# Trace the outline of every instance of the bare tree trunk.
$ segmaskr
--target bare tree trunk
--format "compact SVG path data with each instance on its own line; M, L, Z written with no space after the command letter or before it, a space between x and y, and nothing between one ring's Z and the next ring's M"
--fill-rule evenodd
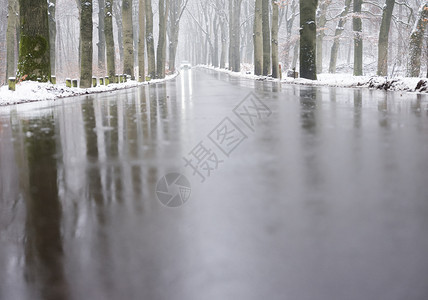
M169 53L169 69L171 72L175 72L175 65L176 55L178 44L179 22L175 22L178 18L180 5L182 0L170 0L169 21L168 31L169 45L168 49Z
M263 69L263 48L262 25L262 0L256 0L255 3L254 26L254 75L262 75Z
M296 13L297 7L297 0L292 0L290 9L288 4L285 9L285 12L282 13L286 15L284 17L286 21L286 40L284 48L283 60L285 69L289 69L292 64L291 62L290 64L290 52L292 45L292 32L294 21L296 17L298 14ZM280 20L280 25L281 23L281 18ZM290 13L290 16L287 14Z
M5 82L5 80L7 76L6 68L7 62L7 22L0 22L0 86L4 84L7 80ZM0 19L2 20L6 20L7 18L7 14L8 0L0 0Z
M6 35L7 43L6 41L7 47L7 52L6 75L6 82L9 77L16 77L16 58L17 32L19 29L19 5L18 0L9 0L8 7L7 31Z
M388 47L390 26L394 7L395 3L395 0L387 0L383 8L383 12L380 30L379 32L378 49L378 63L377 76L387 76L388 70Z
M107 65L107 73L111 82L116 73L115 62L115 49L113 31L113 13L112 9L114 0L106 0L105 15L105 33L106 43Z
M178 43L179 32L181 19L185 9L186 9L189 0L170 0L170 10L169 16L170 14L169 23L170 21L169 30L170 34L169 35L169 70L174 73L176 69L175 62L176 64L176 58Z
M49 14L49 22L50 44L51 74L55 75L56 73L56 31L57 33L56 24L56 0L49 0L48 10Z
M226 22L223 17L221 24L221 47L220 64L220 68L225 68L226 62L227 43L227 27Z
M241 25L240 23L242 0L234 0L234 24L235 44L236 42L234 49L234 68L233 68L235 72L240 72L241 68L241 54L240 47L241 43L240 39L241 35Z
M233 21L234 23L233 12L233 1L235 0L229 0L229 45L228 58L229 70L232 70L233 62L233 53L234 41L233 34L234 34L233 30L234 26Z
M278 26L279 26L278 22L279 8L279 4L274 0L272 0L272 12L273 10L272 17L272 77L275 78L279 78L279 71L278 52Z
M229 68L235 72L239 72L240 70L241 57L240 52L240 20L241 8L242 0L230 0L229 4L230 14L229 12L230 17L229 24L230 28L230 32L229 41L230 39L229 48Z
M156 76L156 67L154 49L153 23L153 13L152 9L151 0L146 0L146 43L147 47L148 69L148 74L153 80Z
M317 11L317 39L316 43L317 51L317 72L322 74L323 70L323 39L324 41L327 20L326 15L327 17L327 10L330 4L331 4L331 0L322 0Z
M398 55L397 56L397 64L400 68L401 67L403 63L403 59L402 59L405 53L404 54L403 47L403 22L403 6L401 5L399 5L398 20L399 24L400 24L398 28L398 32L397 51Z
M98 51L98 67L101 73L101 75L104 75L106 63L106 47L105 26L105 10L106 0L99 0L99 12L98 17L99 15L98 33L99 41L97 45Z
M219 27L218 18L217 14L216 14L213 21L214 42L213 49L213 66L215 67L219 67L219 62L218 57L219 53L219 36L218 29Z
M412 77L418 77L420 74L421 62L421 58L423 43L423 39L428 20L428 3L423 3L420 8L418 17L411 33L410 40L410 46L409 61L407 73L407 76Z
M121 9L121 3L123 3L119 0L114 0L115 6L113 7L113 11L115 18L117 30L118 45L117 45L119 49L119 60L120 64L116 67L119 67L119 72L122 67L123 67L124 55L123 33L123 25Z
M271 43L270 34L269 13L269 1L265 0L263 1L262 2L262 24L263 46L263 75L265 76L269 75L269 71L271 70L271 60L270 62L271 56Z
M145 30L146 32L145 24L146 20L145 15L145 0L139 0L139 33L138 54L139 73L138 76L139 76L138 81L143 82L145 81Z
M159 37L157 51L157 78L165 78L166 56L166 32L167 28L166 28L168 16L169 0L159 0Z
M363 76L363 51L362 28L361 12L362 4L362 0L354 0L353 5L353 20L354 42L354 76Z
M300 42L300 39L297 39L297 40L294 47L293 52L293 58L291 66L295 71L297 63L297 62L299 59Z
M49 81L51 76L50 59L49 31L48 22L48 4L46 0L19 0L21 26L20 29L20 46L18 68L18 77L28 76L26 79L35 81L40 78L40 80L45 82Z
M133 35L132 0L123 0L122 4L123 36L124 50L123 73L131 76L132 79L134 79L134 54Z
M80 72L80 88L90 88L92 85L92 74L93 52L93 24L92 15L93 9L92 0L81 0L81 11L80 34L81 39Z
M316 12L318 0L300 0L300 68L300 77L308 79L315 80L317 79L316 72Z
M346 17L350 9L351 4L352 0L345 0L345 5L339 17L338 25L337 26L335 32L334 41L331 50L330 62L329 69L329 73L336 73L337 57L339 48L340 38L341 35L344 30L344 27L346 23Z

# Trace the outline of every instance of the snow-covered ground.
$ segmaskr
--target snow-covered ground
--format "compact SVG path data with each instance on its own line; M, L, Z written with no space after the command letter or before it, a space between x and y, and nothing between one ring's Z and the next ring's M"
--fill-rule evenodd
M25 81L16 85L16 91L9 91L7 86L0 87L0 106L39 101L46 100L50 100L88 94L107 92L161 82L176 77L178 73L172 75L168 75L165 79L141 83L134 81L118 84L111 84L107 86L99 86L87 89L73 88L69 88L62 84L55 85L48 83L44 83ZM402 91L428 93L428 80L425 78L415 78L399 77L389 78L373 76L353 76L349 74L319 74L316 81L299 78L288 78L284 72L281 83L304 85L320 86L343 87L363 87L396 91ZM197 66L226 73L232 76L257 80L275 80L270 77L253 75L253 66L249 64L243 64L241 72L232 72L228 70L203 65Z
M425 78L418 78L398 77L390 78L374 76L354 76L350 74L318 74L318 80L311 80L300 78L293 79L295 78L286 77L286 73L283 72L282 83L305 85L320 86L343 87L365 87L369 88L396 91L419 92L428 93L428 80ZM200 65L199 67L206 68L229 74L229 75L233 76L258 80L276 80L270 77L253 75L253 65L242 65L242 68L241 72L233 72L229 70L211 67L213 66Z
M66 87L65 83L63 84L54 85L50 83L43 83L27 81L22 82L16 85L16 91L10 91L7 85L0 87L0 106L47 100L54 100L59 98L63 98L81 95L106 92L135 87L141 85L145 85L157 83L172 79L178 75L178 73L166 76L166 79L158 79L147 82L140 83L136 81L129 81L125 83L115 84L111 84L107 86L99 86L87 89L75 88L70 88Z

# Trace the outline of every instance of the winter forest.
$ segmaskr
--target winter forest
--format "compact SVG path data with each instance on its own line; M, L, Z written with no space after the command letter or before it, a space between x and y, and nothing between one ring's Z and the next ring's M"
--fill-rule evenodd
M0 0L0 299L37 300L123 299L244 300L276 299L299 300L428 300L428 0Z
M337 0L271 0L107 0L0 0L0 85L6 84L9 77L16 77L17 81L34 80L49 81L54 74L58 82L64 82L66 78L80 78L80 87L91 87L92 76L114 78L115 74L126 74L141 81L157 78L164 78L166 74L174 73L181 61L188 61L194 65L205 65L278 78L294 69L301 78L316 79L319 73L348 73L356 76L365 75L421 77L427 77L428 49L426 26L428 19L428 2L424 0Z

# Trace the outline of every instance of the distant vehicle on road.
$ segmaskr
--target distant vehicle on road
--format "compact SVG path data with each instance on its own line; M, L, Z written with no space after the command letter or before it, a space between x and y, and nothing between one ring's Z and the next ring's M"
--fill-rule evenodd
M191 69L192 67L190 63L191 62L185 61L183 61L180 66L180 69L184 70Z

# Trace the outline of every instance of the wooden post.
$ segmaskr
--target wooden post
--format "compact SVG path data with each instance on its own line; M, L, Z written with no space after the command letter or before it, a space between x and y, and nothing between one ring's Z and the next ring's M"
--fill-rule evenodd
M70 78L66 78L66 87L71 88L72 86L72 80Z
M78 80L77 79L73 79L72 82L72 86L75 88L79 87L78 86Z
M97 78L96 77L92 77L92 86L95 87L97 86Z
M104 85L104 79L105 78L101 77L99 79L99 84L100 86Z
M9 90L14 91L16 90L16 78L14 77L10 77L8 80Z
M55 85L56 85L56 76L51 76L51 83Z
M106 75L105 80L104 82L106 86L110 84L110 79L108 75L107 77Z
M116 74L114 80L114 82L115 84L119 83L119 76L120 75Z
M120 82L119 80L120 83L124 82L124 76L122 73L120 76Z

